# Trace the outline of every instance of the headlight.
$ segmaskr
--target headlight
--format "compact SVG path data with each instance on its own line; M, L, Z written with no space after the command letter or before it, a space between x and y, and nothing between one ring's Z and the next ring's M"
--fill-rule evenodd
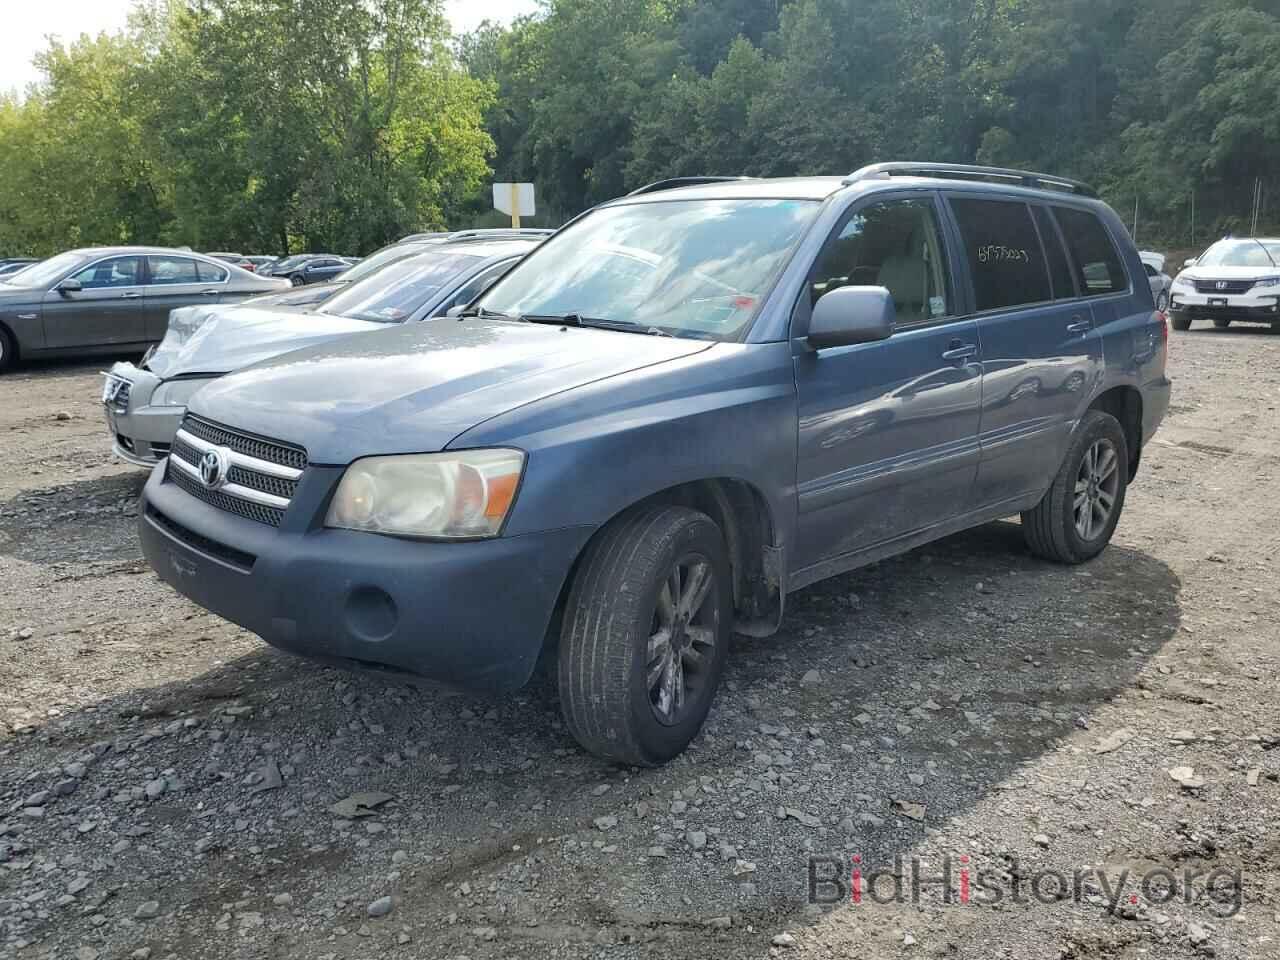
M356 461L345 471L327 515L325 526L380 533L435 538L462 539L494 537L499 533L513 503L524 467L525 453L509 449L488 449L436 454L371 457Z
M212 381L215 378L202 378L200 379L178 379L166 381L160 384L153 393L150 402L150 406L186 406L195 392Z
M1194 283L1179 276L1172 281L1171 290L1187 292L1194 292Z
M1253 285L1256 287L1271 287L1280 286L1280 277L1271 277L1255 281Z

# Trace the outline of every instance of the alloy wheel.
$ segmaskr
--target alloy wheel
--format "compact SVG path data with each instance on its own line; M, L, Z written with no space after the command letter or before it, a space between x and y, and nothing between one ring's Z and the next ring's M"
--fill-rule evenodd
M708 559L697 555L690 555L676 561L659 591L651 623L646 659L646 687L654 715L664 726L679 723L703 691L717 638L720 603L714 570Z
M1111 517L1119 490L1120 476L1118 469L1119 461L1115 446L1108 439L1099 439L1090 446L1082 459L1075 482L1073 503L1075 530L1084 541L1092 541L1105 530Z

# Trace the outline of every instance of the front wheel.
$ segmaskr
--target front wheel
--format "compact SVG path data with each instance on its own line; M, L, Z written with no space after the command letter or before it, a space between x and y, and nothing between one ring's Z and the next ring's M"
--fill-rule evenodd
M299 287L305 284L305 279L299 274L290 275L291 284L295 287Z
M1121 513L1127 488L1129 458L1124 430L1114 417L1102 411L1089 410L1082 420L1053 484L1037 506L1021 515L1024 536L1032 552L1045 559L1068 564L1082 563L1098 555L1110 542Z
M1222 318L1214 318L1213 323L1214 327L1220 329L1225 329L1230 327L1232 321L1230 319Z
M1191 317L1187 314L1182 312L1174 311L1170 313L1170 322L1173 329L1180 331L1185 331L1190 329L1191 325Z
M603 530L588 548L571 587L560 644L558 673L561 708L568 728L583 747L599 757L649 767L665 763L682 752L701 729L718 685L730 641L732 616L730 568L721 531L707 515L684 507L656 506L621 517Z

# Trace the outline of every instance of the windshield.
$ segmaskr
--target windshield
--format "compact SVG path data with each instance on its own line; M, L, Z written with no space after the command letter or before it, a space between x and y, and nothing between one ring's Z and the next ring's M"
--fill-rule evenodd
M389 264L411 257L428 249L428 245L412 243L400 243L389 245L378 250L347 270L338 275L338 279L349 282L356 282Z
M67 252L32 265L5 277L3 282L16 286L40 287L48 285L60 278L64 273L90 260L93 255L82 252Z
M512 316L554 316L571 314L714 339L733 339L747 323L795 244L820 207L817 201L786 199L653 201L602 208L546 242L547 255L533 257L511 272L480 304L484 309Z
M1209 248L1197 261L1197 266L1254 267L1262 267L1267 268L1276 266L1275 256L1277 252L1274 248L1270 250L1263 244L1255 240L1242 240L1220 241Z
M348 287L328 300L318 312L377 322L396 323L403 321L420 309L446 282L484 261L481 256L443 252L424 253L390 264L376 274Z

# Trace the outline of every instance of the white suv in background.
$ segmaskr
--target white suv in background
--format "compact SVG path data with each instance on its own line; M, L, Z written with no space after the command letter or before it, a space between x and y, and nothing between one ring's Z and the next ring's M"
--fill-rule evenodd
M1215 243L1198 258L1186 261L1186 268L1172 281L1170 310L1172 326L1178 330L1188 330L1194 319L1210 319L1216 327L1225 328L1235 321L1271 324L1273 332L1280 333L1280 238L1226 238Z

